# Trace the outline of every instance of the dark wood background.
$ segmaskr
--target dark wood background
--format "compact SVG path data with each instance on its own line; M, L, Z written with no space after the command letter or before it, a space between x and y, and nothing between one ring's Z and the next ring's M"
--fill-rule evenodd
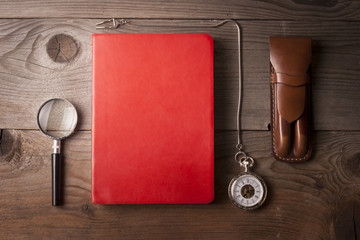
M0 128L2 133L0 147L0 239L287 239L360 239L360 42L360 1L334 0L289 0L285 1L263 0L154 1L79 0L75 1L0 1ZM211 34L214 38L215 88L215 201L207 205L91 205L90 200L91 143L90 134L91 82L91 34L97 32L95 23L110 17L127 18L135 23L151 25L147 27L127 25L111 32L199 32ZM309 162L297 164L276 161L271 155L271 139L268 125L270 121L269 58L268 37L272 35L309 36L313 38L313 60L312 64L313 96L314 154ZM235 208L227 199L227 183L240 170L233 160L236 138L237 66L236 43L236 29L230 23L218 29L200 28L173 28L174 25L206 25L214 23L214 19L234 18L242 25L243 41L244 108L242 116L243 140L247 150L257 161L256 171L266 180L270 189L269 200L263 208L252 212L245 212ZM79 111L80 119L78 131L64 142L65 174L65 204L60 207L51 207L50 157L52 142L37 130L36 113L42 102L53 97L62 97L72 101ZM169 27L151 27L152 24L169 25Z

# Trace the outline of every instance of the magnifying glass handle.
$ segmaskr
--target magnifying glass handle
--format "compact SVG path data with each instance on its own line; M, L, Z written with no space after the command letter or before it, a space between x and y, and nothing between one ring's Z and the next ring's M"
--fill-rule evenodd
M53 206L60 205L61 203L61 194L60 196L61 188L60 178L61 174L61 157L60 153L54 153L51 155L52 161L52 204Z

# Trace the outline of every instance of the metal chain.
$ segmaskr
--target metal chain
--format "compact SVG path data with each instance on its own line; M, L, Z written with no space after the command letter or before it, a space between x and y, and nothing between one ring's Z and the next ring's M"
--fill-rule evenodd
M240 163L240 165L247 169L247 165L251 167L254 163L254 160L243 151L242 150L243 146L241 140L241 121L242 99L242 69L241 46L241 28L239 24L234 20L230 19L226 19L214 25L206 26L207 25L202 26L186 25L174 25L176 26L168 25L145 25L137 24L125 19L115 20L117 19L113 18L97 23L96 26L97 29L115 29L123 25L128 24L141 27L162 27L183 28L187 27L204 28L216 28L222 26L228 22L232 23L236 26L237 30L238 50L238 95L237 118L237 141L236 148L238 149L238 153L235 156L236 161ZM241 155L242 156L239 160L238 157ZM146 19L149 20L157 20L155 19Z

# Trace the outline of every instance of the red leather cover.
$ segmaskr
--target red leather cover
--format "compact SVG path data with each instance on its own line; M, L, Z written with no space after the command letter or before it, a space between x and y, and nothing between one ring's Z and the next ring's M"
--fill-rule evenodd
M208 203L212 201L214 196L214 139L213 100L213 42L211 36L204 34L93 34L92 119L92 176L91 189L92 203L99 204L163 204Z

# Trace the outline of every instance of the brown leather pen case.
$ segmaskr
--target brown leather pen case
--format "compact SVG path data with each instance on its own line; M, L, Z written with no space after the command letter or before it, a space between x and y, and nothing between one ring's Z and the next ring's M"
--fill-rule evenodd
M293 37L270 37L270 49L271 93L271 122L273 154L276 159L284 161L295 162L308 160L311 154L310 131L310 75L311 53L311 38Z

